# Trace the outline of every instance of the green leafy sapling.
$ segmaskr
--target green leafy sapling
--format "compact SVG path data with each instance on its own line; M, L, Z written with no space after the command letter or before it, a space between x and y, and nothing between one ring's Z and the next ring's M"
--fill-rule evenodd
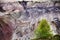
M50 27L50 26L46 19L42 19L38 25L34 32L35 34L35 36L36 38L45 39L49 38L53 35L51 30Z

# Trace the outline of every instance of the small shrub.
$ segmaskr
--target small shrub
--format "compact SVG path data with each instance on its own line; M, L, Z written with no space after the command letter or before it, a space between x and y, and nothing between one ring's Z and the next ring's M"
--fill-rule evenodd
M51 37L53 35L51 29L50 31L50 26L47 21L46 19L42 19L38 25L36 30L34 31L35 33L35 37L38 38L43 39L47 39Z

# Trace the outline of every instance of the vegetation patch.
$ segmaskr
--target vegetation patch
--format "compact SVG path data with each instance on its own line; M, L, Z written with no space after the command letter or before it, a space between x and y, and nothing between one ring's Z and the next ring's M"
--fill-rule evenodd
M60 35L53 35L52 30L51 32L50 26L46 19L42 19L38 25L34 32L35 34L35 38L31 40L60 40Z

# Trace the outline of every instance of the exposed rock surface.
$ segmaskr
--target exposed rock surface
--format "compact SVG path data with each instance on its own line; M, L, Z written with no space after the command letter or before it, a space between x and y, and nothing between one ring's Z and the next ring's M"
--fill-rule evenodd
M38 24L38 21L40 21L41 19L46 18L50 24L52 28L52 30L55 30L53 32L56 34L57 32L55 33L56 29L53 29L54 28L56 27L54 25L51 25L51 22L53 20L53 18L58 17L60 19L60 16L59 15L60 15L60 6L58 6L57 4L54 6L54 3L53 2L49 3L49 2L44 2L43 3L41 2L41 3L33 3L31 2L31 4L29 5L28 3L26 7L26 9L24 9L23 5L18 3L18 2L13 2L13 3L3 3L3 4L1 4L4 11L5 10L5 12L0 12L0 17L3 17L4 19L7 19L12 22L14 26L14 32L13 32L12 40L30 40L32 37L34 37L34 33L33 33L34 29L37 27ZM31 4L32 4L32 5ZM30 6L31 5L31 6Z

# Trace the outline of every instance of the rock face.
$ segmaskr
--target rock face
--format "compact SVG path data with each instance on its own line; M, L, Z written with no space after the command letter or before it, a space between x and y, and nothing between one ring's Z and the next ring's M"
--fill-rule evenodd
M8 33L13 33L13 35L11 34L12 35L12 39L10 38L12 40L29 40L34 37L34 31L36 28L38 24L38 23L41 19L46 18L50 24L53 31L56 34L58 32L56 31L56 27L54 25L51 24L51 22L53 20L53 18L58 17L60 19L60 16L59 16L60 15L60 6L58 5L58 3L55 6L53 2L41 2L41 3L34 2L34 3L32 2L28 2L26 6L26 9L24 9L23 5L18 2L0 3L1 5L0 5L2 9L6 11L2 12L0 11L0 18L3 18L6 19L6 21L8 20L13 23L12 24L11 23L12 27L8 25L8 28L3 28L4 30L3 31L6 29L6 30L9 30L7 31ZM12 29L11 28L15 28L13 29L13 32L12 32ZM2 23L2 27L4 27ZM7 38L6 40L8 40ZM31 3L31 4L28 3ZM32 5L30 6L30 5ZM53 28L55 28L53 29ZM1 22L1 21L0 21ZM7 23L7 22L6 22ZM8 23L9 24L9 23ZM5 24L4 24L5 25ZM7 25L7 24L6 25ZM13 24L13 25L12 24ZM11 28L10 28L11 27ZM9 29L8 28L9 28ZM11 31L11 32L10 31ZM56 33L55 32L56 32ZM3 35L3 34L2 34ZM5 36L6 36L6 35ZM8 37L8 36L7 36ZM2 39L3 40L3 39ZM4 39L5 40L5 39Z
M4 20L0 18L0 40L11 40L13 32L13 28L10 22L5 23L5 21L2 21Z

